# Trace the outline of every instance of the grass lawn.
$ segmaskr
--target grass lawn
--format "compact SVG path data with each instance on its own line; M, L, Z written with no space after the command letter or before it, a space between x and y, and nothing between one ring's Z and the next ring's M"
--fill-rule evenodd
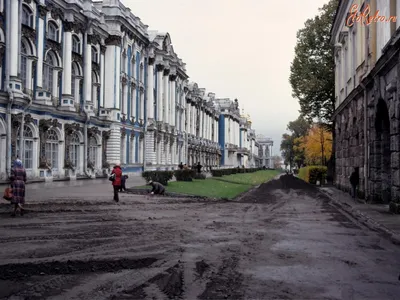
M220 177L215 177L216 180L220 180L239 184L242 184L254 186L259 185L265 182L270 180L280 173L279 171L275 170L262 170L252 173L241 173Z
M271 170L264 170L251 173L236 174L220 177L212 178L208 178L204 180L194 180L191 182L176 181L167 183L166 190L168 192L184 194L201 196L213 198L225 198L232 199L244 192L255 186L272 179L274 177L279 174L279 171ZM135 188L151 188L148 186L140 186Z

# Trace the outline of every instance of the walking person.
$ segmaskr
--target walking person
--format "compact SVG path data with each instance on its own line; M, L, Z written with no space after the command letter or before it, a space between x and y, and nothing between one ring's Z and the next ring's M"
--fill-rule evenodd
M12 192L12 196L11 203L14 204L14 210L11 217L15 217L17 211L19 207L20 210L20 215L23 216L24 212L23 205L25 202L25 184L27 179L26 176L26 171L23 165L21 159L17 158L14 163L13 168L12 166L10 177Z
M115 202L119 202L119 197L118 193L121 188L122 176L122 171L119 163L117 163L114 167L111 173L111 176L109 177L113 176L112 184L114 193L114 200Z
M351 195L354 200L356 197L357 187L359 184L359 175L358 168L354 168L354 170L351 175L350 177L350 181L352 189L351 190Z
M180 170L182 170L184 166L182 162L178 165L178 166Z
M199 161L196 167L197 168L197 172L200 173L201 173L202 166Z

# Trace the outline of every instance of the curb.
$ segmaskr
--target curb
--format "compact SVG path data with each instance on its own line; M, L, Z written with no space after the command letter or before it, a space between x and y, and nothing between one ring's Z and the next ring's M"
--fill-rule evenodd
M330 199L334 206L341 209L350 215L362 224L368 228L374 231L379 232L383 234L385 238L389 239L392 243L396 245L400 245L400 235L394 232L383 225L379 223L373 219L362 213L360 211L345 203L335 200L330 193L324 190L319 189L321 193L325 194Z

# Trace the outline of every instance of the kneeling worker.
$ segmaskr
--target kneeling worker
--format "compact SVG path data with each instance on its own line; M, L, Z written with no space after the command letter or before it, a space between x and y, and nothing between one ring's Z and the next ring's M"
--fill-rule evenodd
M151 194L165 195L165 189L163 185L157 182L150 181L149 184L150 185L152 186Z

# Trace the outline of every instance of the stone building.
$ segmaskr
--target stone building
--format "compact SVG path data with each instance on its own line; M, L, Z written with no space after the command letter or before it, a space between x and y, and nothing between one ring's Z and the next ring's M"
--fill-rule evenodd
M220 108L214 94L189 83L185 65L173 48L169 34L149 30L145 24L118 0L91 1L85 0L0 0L0 71L3 75L0 81L0 179L6 179L11 167L11 162L18 156L23 160L29 178L55 179L103 176L115 162L120 162L125 173L137 173L143 170L174 170L180 162L191 164L199 162L207 166L219 166L221 162L220 131ZM239 115L232 113L236 126L233 131L237 147L239 142ZM235 160L231 165L238 164L236 155Z
M355 167L359 173L360 177L359 196L372 201L387 202L400 198L400 134L399 129L400 113L399 96L398 92L400 69L400 43L399 34L400 18L386 22L381 21L373 22L368 26L360 22L352 22L349 13L354 1L340 1L331 32L332 36L331 41L335 49L335 111L334 115L336 164L335 184L343 190L349 190L350 186L349 177ZM370 15L374 16L376 12L382 17L387 19L391 16L400 16L400 1L382 1L370 0ZM358 6L358 11L363 11L367 6L361 6L361 1L355 1Z
M273 168L274 168L274 166L272 158L272 152L273 142L271 138L268 138L263 135L259 134L256 137L256 141L258 142L259 148L258 146L259 151L260 167Z
M240 119L241 119L238 100L236 99L233 101L228 98L223 98L219 99L215 99L220 108L219 129L219 142L221 149L221 165L225 167L236 167L241 166L241 154L238 152L240 143Z
M260 167L259 150L259 145L256 139L256 134L254 129L249 129L248 131L248 135L250 147L249 162L249 167L253 167L252 168L256 167ZM249 121L250 123L251 125L251 121Z

